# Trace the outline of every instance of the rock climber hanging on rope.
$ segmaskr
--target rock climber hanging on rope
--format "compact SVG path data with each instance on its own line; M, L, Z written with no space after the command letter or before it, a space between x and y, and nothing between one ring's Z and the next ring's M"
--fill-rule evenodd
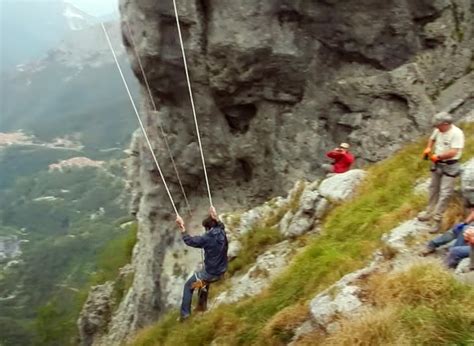
M183 240L186 245L196 248L200 248L204 250L204 268L191 276L184 285L180 316L180 321L183 321L189 317L191 313L191 306L193 293L196 288L203 290L202 294L200 294L200 306L206 303L210 283L218 281L227 270L228 262L227 254L228 248L228 241L226 236L224 224L218 220L217 214L214 207L210 207L208 216L201 222L205 230L205 234L200 236L191 236L186 230L183 219L178 215L176 221L181 231ZM204 293L204 302L201 301Z
M190 99L204 174L210 205L209 215L202 224L207 232L202 236L190 236L186 231L183 219L180 216L169 189L159 163L156 157L137 108L134 101L122 71L105 26L102 24L103 31L133 108L143 134L144 141L148 147L174 211L177 217L176 221L180 228L183 235L184 242L189 246L203 249L204 253L204 268L200 271L194 274L186 283L184 288L182 305L181 310L181 321L189 317L191 310L192 295L195 288L200 289L200 305L205 308L207 300L207 295L209 283L219 280L221 276L227 269L227 255L228 243L223 223L218 220L217 213L213 205L200 134L193 97L191 83L187 66L183 41L180 28L178 12L175 0L173 0L173 3L186 78ZM163 129L161 129L164 140L169 152L172 163L176 173L189 211L190 211L189 205L170 149L167 142ZM135 53L150 96L150 101L155 111L157 110L140 58L134 47ZM127 24L130 38L133 45L135 47L131 31Z

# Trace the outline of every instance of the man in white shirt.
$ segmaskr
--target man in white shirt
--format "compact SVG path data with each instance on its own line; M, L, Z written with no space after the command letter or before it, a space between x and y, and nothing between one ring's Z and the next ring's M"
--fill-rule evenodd
M443 215L448 205L450 199L454 191L455 179L461 172L459 160L461 157L464 146L464 132L453 124L453 118L446 112L436 113L433 119L433 124L435 128L423 153L426 158L430 158L433 163L431 167L431 182L429 188L429 201L428 208L417 216L420 221L432 221L430 232L435 233L440 230Z

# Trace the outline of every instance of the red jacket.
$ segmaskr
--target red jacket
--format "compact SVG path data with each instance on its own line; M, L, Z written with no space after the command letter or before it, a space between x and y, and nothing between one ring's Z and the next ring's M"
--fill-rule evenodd
M351 166L355 159L351 153L342 151L332 150L326 154L326 156L332 159L334 159L333 166L333 172L336 173L343 173L349 170Z

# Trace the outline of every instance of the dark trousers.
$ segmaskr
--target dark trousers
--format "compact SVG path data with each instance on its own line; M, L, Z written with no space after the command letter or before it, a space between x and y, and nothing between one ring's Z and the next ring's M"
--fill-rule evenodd
M428 246L432 248L436 248L443 245L447 244L452 241L456 240L454 244L450 249L448 254L445 260L446 265L450 268L456 268L460 261L465 258L469 256L470 246L465 242L464 237L464 231L465 227L454 227L445 233L437 237L429 242Z
M454 226L456 227L454 227L443 234L435 238L429 242L428 246L432 248L436 248L449 243L454 240L456 240L453 246L455 247L459 246L463 246L468 245L465 243L464 236L464 227Z
M192 298L194 290L192 287L193 283L199 280L202 280L208 283L215 282L219 280L220 276L211 275L204 271L200 271L193 274L187 281L184 286L183 293L181 308L181 313L180 311L182 317L188 317L191 313L191 308ZM204 295L207 301L207 292L203 292Z

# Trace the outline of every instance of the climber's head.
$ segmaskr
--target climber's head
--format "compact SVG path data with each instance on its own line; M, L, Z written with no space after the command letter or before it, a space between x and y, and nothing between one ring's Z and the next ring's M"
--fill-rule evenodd
M217 226L217 221L210 216L207 216L202 222L202 226L204 227L206 231L208 231L212 228L216 226Z

